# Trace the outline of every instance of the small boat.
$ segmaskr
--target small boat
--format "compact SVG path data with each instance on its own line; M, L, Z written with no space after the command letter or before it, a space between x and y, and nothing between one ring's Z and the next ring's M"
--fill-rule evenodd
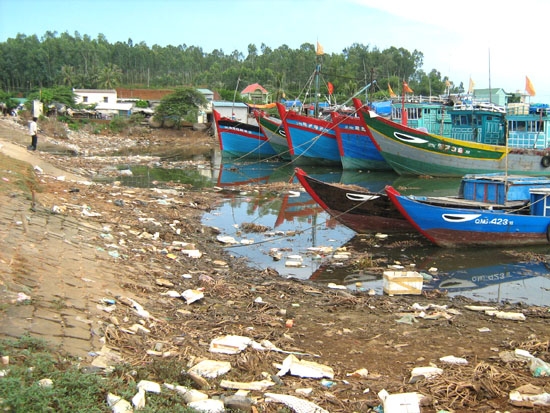
M358 233L379 232L393 233L414 231L416 227L405 219L402 213L385 193L370 191L365 188L354 185L331 184L314 178L310 176L300 168L295 168L295 176L312 198L334 219ZM550 179L541 177L509 176L501 174L474 175L470 174L463 177L458 186L458 194L454 196L418 196L424 203L444 207L452 207L460 204L464 209L493 208L498 208L506 210L513 210L528 203L531 195L529 191L534 188L550 187ZM432 181L427 179L428 184Z
M399 175L427 175L441 177L459 177L472 173L479 174L500 172L516 175L550 176L550 148L541 149L514 148L503 145L495 145L444 137L414 129L395 123L361 107L361 103L356 101L356 107L366 126L370 131L375 144L384 158Z
M269 115L263 111L253 111L254 115L263 134L267 139L270 145L282 160L289 161L291 160L288 141L286 136L284 127L280 119Z
M256 159L262 159L276 157L276 153L260 130L259 126L245 123L225 117L222 117L218 111L213 110L214 118L222 156L228 158Z
M313 199L332 217L342 224L359 233L378 232L410 232L415 229L405 219L389 199L385 193L372 192L354 185L340 185L330 184L316 179L308 175L300 168L295 168L295 175L300 183Z
M332 122L324 119L302 115L292 110L287 110L283 104L277 103L279 114L282 120L289 147L290 156L292 161L295 165L303 165L334 166L341 167L341 161L336 138L336 134L333 128Z
M411 196L404 196L391 186L386 186L386 192L393 204L409 222L413 226L430 241L439 246L452 248L461 247L486 246L526 246L550 243L550 184L541 184L525 187L529 190L530 200L519 199L507 201L503 204L479 201L457 200L438 204L425 197Z
M336 112L331 112L333 128L335 130L338 148L343 170L358 170L381 171L392 170L391 166L386 162L374 144L365 127L363 121L359 117L340 114Z

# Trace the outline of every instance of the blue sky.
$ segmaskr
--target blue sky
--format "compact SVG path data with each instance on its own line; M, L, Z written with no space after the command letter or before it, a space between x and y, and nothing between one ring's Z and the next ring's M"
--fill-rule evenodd
M227 54L237 49L246 56L248 45L253 43L259 50L262 43L273 49L285 44L296 49L302 44L319 42L327 53L341 53L343 49L356 43L384 49L392 46L421 51L424 55L423 71L428 72L435 68L458 85L461 81L467 89L470 76L478 88L501 87L508 92L525 91L525 77L529 76L537 95L531 98L532 102L550 103L550 78L547 67L550 0L525 0L518 2L499 0L461 0L452 2L440 0L198 0L0 0L0 42L14 37L19 33L42 37L46 31L67 32L73 35L75 31L94 38L101 33L112 43L131 39L135 44L143 41L149 46L184 45L201 47L206 53L218 48Z

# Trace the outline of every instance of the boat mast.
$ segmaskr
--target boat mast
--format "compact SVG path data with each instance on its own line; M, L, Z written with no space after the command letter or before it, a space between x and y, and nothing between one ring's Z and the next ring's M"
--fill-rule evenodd
M315 87L314 108L314 117L318 119L319 109L319 104L320 82L320 77L321 63L322 55L318 54L317 55L317 63L315 73Z

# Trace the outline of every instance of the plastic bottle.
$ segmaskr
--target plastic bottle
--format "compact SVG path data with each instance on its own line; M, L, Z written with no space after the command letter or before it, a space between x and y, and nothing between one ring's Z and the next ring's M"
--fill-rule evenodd
M550 364L547 363L539 358L533 357L531 360L530 366L530 370L534 377L550 377Z

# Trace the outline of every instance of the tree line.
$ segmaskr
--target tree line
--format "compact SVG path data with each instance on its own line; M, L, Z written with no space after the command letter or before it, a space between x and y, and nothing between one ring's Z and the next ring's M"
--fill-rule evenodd
M322 78L333 85L334 95L337 101L343 101L374 80L380 94L388 94L388 84L398 94L401 90L402 81L406 81L416 94L428 96L445 93L449 79L433 68L428 74L423 69L423 53L417 50L411 52L403 48L391 47L383 50L355 42L340 53L317 55L315 44L303 43L297 50L284 45L273 49L262 43L260 47L250 43L245 54L236 50L227 54L220 48L208 53L198 46L148 46L144 41L134 45L133 41L110 43L102 33L94 39L87 35L60 33L49 31L42 36L19 34L0 43L0 87L2 94L14 97L26 97L42 89L59 87L112 89L118 86L137 88L175 88L184 86L217 90L224 98L233 99L234 91L242 89L252 83L259 83L271 93L274 101L284 97L291 99L302 96L320 59ZM450 91L463 92L461 83Z

